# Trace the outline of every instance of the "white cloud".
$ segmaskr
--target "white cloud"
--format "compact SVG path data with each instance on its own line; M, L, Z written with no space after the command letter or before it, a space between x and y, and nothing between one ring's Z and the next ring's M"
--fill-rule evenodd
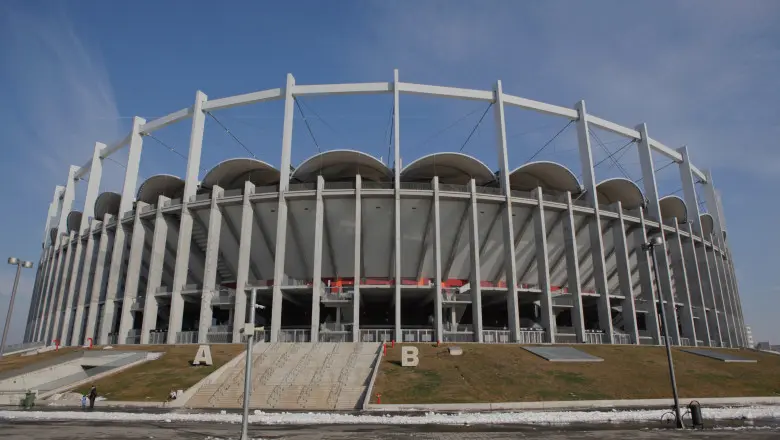
M25 150L31 159L42 166L48 177L38 182L49 195L55 183L62 184L67 174L69 165L80 165L88 160L96 141L111 142L121 137L120 118L107 71L97 53L82 42L69 19L53 4L45 15L34 15L21 11L9 10L2 21L4 46L2 67L12 81L15 95L17 127L13 134L15 142ZM117 173L103 173L104 188L115 188L121 181Z

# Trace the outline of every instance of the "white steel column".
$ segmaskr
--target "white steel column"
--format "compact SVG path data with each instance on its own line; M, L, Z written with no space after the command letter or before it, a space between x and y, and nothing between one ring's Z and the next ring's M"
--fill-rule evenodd
M203 105L207 100L207 95L197 90L192 115L192 123L186 170L184 191L182 197L181 215L178 233L178 239L173 281L171 288L171 301L167 339L167 344L176 344L177 335L182 329L184 302L182 296L182 290L187 281L189 270L193 222L192 215L188 207L189 199L196 195L200 166L205 120L205 115L202 109Z
M670 270L667 255L666 239L663 230L663 226L651 148L649 142L649 137L646 124L641 124L636 128L640 133L641 138L638 143L638 150L643 179L644 193L647 200L647 210L650 217L659 223L661 246L655 253L658 264L659 288L661 298L667 298L665 303L669 334L674 344L680 345L680 339L675 300L672 288Z
M645 299L647 303L646 318L645 320L647 329L656 345L661 344L660 333L661 326L657 308L658 307L656 290L654 286L652 264L648 253L641 248L642 244L647 243L647 227L644 215L644 209L639 209L640 223L640 229L636 231L634 247L637 258L637 263L640 280Z
M318 174L317 179L315 206L314 252L313 256L312 279L312 299L311 322L311 342L319 342L319 331L321 300L322 292L323 288L322 283L322 258L323 238L324 216L324 204L322 196L322 192L324 188L324 180L322 176ZM359 339L354 337L353 342L359 342ZM356 196L358 202L360 198Z
M724 232L725 230L722 209L715 191L714 183L711 172L707 171L705 173L707 181L703 188L707 207L714 220L714 227L712 243L720 249L722 254L725 253L726 244L724 238ZM738 345L745 346L744 323L742 318L736 291L731 284L730 277L726 268L721 265L721 270L723 273L726 297L724 298L729 304L732 311L732 322L736 339Z
M128 337L128 333L134 326L134 313L132 309L139 292L139 279L141 272L143 253L145 247L147 230L141 217L141 211L149 204L139 201L137 201L133 222L129 257L126 272L119 329L117 339L117 344L125 344Z
M469 281L472 299L472 321L475 334L475 342L484 343L483 336L482 304L481 287L481 272L479 231L478 220L479 214L478 210L476 186L475 179L471 178L469 188L470 194L469 217L468 221L469 233L469 252L470 276Z
M506 135L505 117L502 85L500 80L496 82L494 93L494 117L496 126L498 157L500 169L500 181L502 194L504 201L502 215L503 249L505 276L507 292L508 326L510 330L512 341L519 342L520 330L519 310L517 290L517 274L514 245L514 230L512 214L511 190L509 182L509 168Z
M127 237L122 222L127 212L131 211L135 196L143 141L141 133L141 126L146 122L143 118L135 117L130 137L128 157L119 210L117 214L113 247L110 264L106 296L101 318L101 327L98 334L98 345L104 345L108 343L108 336L112 329L117 306L116 299L120 287ZM125 270L126 274L137 275ZM117 343L124 343L118 339Z
M288 74L286 79L283 128L278 207L277 212L277 222L273 288L271 319L271 342L277 342L281 328L283 299L282 286L285 276L285 265L288 213L286 194L289 188L289 184L294 115L294 96L295 80L292 74Z
M111 263L106 260L110 256L109 249L111 242L111 238L107 229L107 225L113 218L110 214L106 214L101 224L101 229L95 265L95 272L93 276L90 299L90 304L85 333L85 340L88 338L95 338L96 324L101 296L108 272L105 270L105 266Z
M616 204L618 217L613 227L613 240L615 248L614 254L616 259L620 290L621 294L626 298L622 301L622 313L625 326L625 332L629 334L633 344L639 344L639 338L634 297L633 283L631 272L628 247L626 235L626 229L622 203L619 200Z
M360 287L362 275L361 270L363 236L362 227L362 178L358 173L355 183L355 220L354 265L354 283L353 306L353 341L359 341L359 321L361 297L360 292Z
M677 265L679 268L679 272L675 271L675 279L676 291L678 295L682 299L684 308L681 314L683 335L688 338L691 346L698 346L696 330L694 322L691 297L688 287L688 277L684 262L684 257L682 243L682 238L677 218L673 218L673 224L675 231L672 237L668 242L670 246L671 258L670 265Z
M709 337L714 339L718 344L722 345L721 331L718 316L718 307L715 301L709 265L706 261L706 250L701 242L701 253L697 256L698 250L693 236L703 237L701 225L698 198L695 189L695 184L690 157L687 147L683 147L676 150L681 154L682 160L679 168L684 198L688 213L688 222L695 259L699 273L699 286L703 294L709 289L710 297L713 301L709 316L705 318L708 323L713 322L714 317L714 329L707 328ZM706 303L702 295L704 313L707 314ZM711 345L712 339L705 341L706 345ZM702 271L700 264L707 269Z
M710 346L711 339L708 318L708 309L701 278L695 242L693 238L694 234L692 221L687 221L687 231L689 236L684 245L683 252L689 290L693 299L699 302L700 308L699 325L696 330L697 336L702 338L703 345Z
M220 250L220 241L222 221L222 213L218 204L218 199L222 198L224 192L221 187L213 185L211 194L207 238L207 243L201 299L199 325L198 342L203 344L208 342L208 333L211 326L213 316L212 299L217 288L216 281Z
M585 329L583 309L582 304L580 271L579 270L579 258L578 254L579 250L577 243L577 237L571 193L567 191L566 196L567 210L563 222L563 242L566 261L567 273L567 287L573 301L572 316L572 324L576 335L577 343L585 343Z
M101 154L106 146L101 143L96 143L94 147L91 162L90 172L82 215L77 235L78 239L76 246L72 275L68 293L63 321L62 339L65 346L70 338L70 345L77 345L77 335L80 335L81 327L81 322L83 318L84 298L81 291L77 285L80 277L87 278L91 267L93 246L91 224L94 213L94 206L98 195L102 173L102 161ZM71 312L75 306L74 329L72 336L70 334ZM84 279L79 284L86 285L88 280ZM83 243L85 237L87 242L85 250ZM83 235L86 228L87 238Z
M538 206L534 213L534 227L538 281L541 292L540 302L542 325L545 329L546 337L546 342L555 344L556 340L556 333L555 329L556 325L555 318L553 313L547 241L547 229L542 188L538 187L535 191L536 198Z
M84 262L82 253L83 249L81 231L72 231L74 234L75 243L71 243L70 247L74 247L72 260L70 270L70 276L66 279L64 306L62 314L62 326L59 337L62 346L67 346L69 342L70 330L71 313L73 306L74 298L77 294L77 286L79 275L83 267Z
M65 258L59 283L57 290L57 294L58 298L56 303L56 307L53 312L52 338L59 340L61 346L63 343L61 336L64 331L60 329L64 312L64 307L66 306L65 299L69 284L71 271L74 264L74 252L76 235L76 231L70 231L66 239L67 248L65 251Z
M740 319L741 329L743 336L743 341L746 347L747 347L747 338L744 322L744 318L739 291L738 284L731 254L728 248L725 248L724 261L726 268L734 293ZM727 246L724 241L724 247Z
M43 309L41 318L42 322L41 333L41 338L48 344L52 338L52 333L54 310L56 308L58 287L65 258L65 243L67 239L66 235L57 233L53 246L55 254L55 260L52 266L53 270L50 275L47 299L47 303Z
M732 338L737 347L743 346L742 336L740 330L741 324L739 320L737 308L733 299L733 290L731 286L728 274L722 256L722 245L715 234L711 234L711 243L718 244L718 250L713 250L713 257L721 278L721 282L722 292L724 293L727 306L725 309L730 312L731 323L733 333Z
M93 234L97 231L95 226L99 223L93 219L90 221L89 230L86 237L87 243L85 249L83 260L83 267L81 272L81 276L75 313L73 331L71 335L70 346L76 346L81 345L81 337L82 323L85 317L84 316L85 303L89 287L90 275L94 273L95 251L95 243Z
M594 209L594 219L589 225L594 281L599 294L598 303L599 328L607 335L607 343L613 344L613 334L611 314L611 307L607 280L600 211L596 189L595 172L593 162L586 108L584 101L579 101L575 106L579 116L576 124L580 159L581 163L582 177L585 186L586 198L590 206Z
M65 187L56 185L52 202L49 206L48 216L46 221L43 244L44 248L48 248L48 260L45 274L44 281L40 288L41 292L39 300L39 307L36 313L36 324L33 337L37 341L43 340L45 335L45 326L47 315L47 309L49 305L52 294L51 284L58 258L57 249L59 242L57 237L59 233L55 234L54 240L51 236L51 231L54 226L60 207L60 202L64 194Z
M246 321L247 311L247 285L251 256L252 235L253 221L254 221L251 202L251 197L255 191L255 185L250 181L246 181L244 185L244 191L242 203L238 261L237 270L235 305L233 317L233 328L232 343L240 343L242 334L240 331L243 324L250 321ZM254 313L254 308L250 308L250 313Z
M734 347L732 325L729 321L729 317L730 307L725 299L724 288L720 268L717 263L718 256L712 247L708 250L707 245L703 240L702 245L708 259L708 264L710 267L713 291L716 302L720 296L720 309L721 313L718 319L723 319L726 329L726 337L724 342L728 342L728 347ZM712 235L706 238L712 239ZM712 245L712 241L710 241L710 246Z
M48 263L48 257L49 249L44 247L42 250L40 259L36 269L36 275L29 308L23 342L26 343L31 341L36 323L36 313L39 306L39 301L41 297L41 285L42 285Z
M434 176L432 181L433 189L433 214L434 220L433 224L434 232L433 236L434 256L434 298L435 314L434 312L436 339L438 341L444 341L444 335L442 317L442 309L443 305L442 298L442 279L441 256L441 239L440 226L441 222L440 215L440 193L438 176Z
M705 290L709 290L709 297L712 303L712 315L711 319L714 319L715 327L715 334L711 331L711 336L715 337L716 346L722 347L724 343L723 328L722 330L720 313L715 292L715 284L714 279L709 261L709 258L703 238L700 238L697 249L699 252L699 257L700 271L703 272L702 276L706 282Z
M401 220L400 175L401 169L400 146L400 97L399 74L398 69L394 70L393 93L394 106L393 107L393 129L394 151L394 261L395 278L394 287L394 332L395 336L393 340L402 341L401 312L402 299L401 280L402 276L401 255Z
M168 223L162 211L163 207L171 200L165 196L159 195L157 201L148 273L141 329L140 344L149 344L150 332L157 327L158 304L156 294L162 283L162 277L166 251L165 247L168 231Z

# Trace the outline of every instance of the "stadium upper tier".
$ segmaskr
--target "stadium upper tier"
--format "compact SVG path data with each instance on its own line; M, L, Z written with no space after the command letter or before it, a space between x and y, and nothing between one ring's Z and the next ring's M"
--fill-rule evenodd
M50 207L26 340L57 340L75 346L90 338L99 343L239 342L249 312L247 290L254 290L263 309L255 314L271 341L375 340L482 342L662 343L662 334L657 311L663 306L669 318L669 337L678 345L741 346L745 331L733 263L726 243L725 222L711 175L693 166L686 148L674 150L649 137L645 124L630 129L588 114L582 100L571 109L505 94L499 81L493 91L459 89L399 82L298 86L290 74L285 87L212 100L199 91L194 105L149 122L135 117L130 135L113 145L96 144L91 161L70 168L65 187L57 187ZM401 167L390 167L372 155L356 150L330 150L291 164L295 97L361 93L393 93L392 164L401 164L399 95L409 93L490 102L496 124L498 170L461 152L439 152L418 158ZM202 174L200 164L206 115L219 110L277 99L285 100L280 167L258 159L238 157L224 161ZM575 171L552 161L536 161L509 168L504 107L513 106L567 119L576 129L581 168ZM184 175L160 174L137 183L144 136L184 119L193 120ZM625 177L597 180L590 142L592 126L628 138L627 146L637 149L642 173L641 186ZM103 160L126 146L128 157L122 193L99 193ZM683 196L659 194L652 154L663 154L679 167ZM74 209L74 185L89 174L83 210ZM653 254L644 246L653 235L662 239Z

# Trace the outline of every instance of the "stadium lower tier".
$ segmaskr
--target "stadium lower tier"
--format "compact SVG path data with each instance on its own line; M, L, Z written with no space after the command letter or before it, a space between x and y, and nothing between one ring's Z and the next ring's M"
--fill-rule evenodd
M70 345L240 342L249 316L250 289L256 292L255 322L257 336L272 341L385 341L660 344L664 337L658 310L664 304L671 341L677 345L741 346L743 323L732 262L706 213L694 229L675 199L662 204L662 220L647 218L643 207L624 209L621 199L595 209L568 192L512 191L510 197L501 195L501 189L470 184L404 183L399 192L383 184L362 183L359 176L356 181L292 185L282 198L276 190L245 183L244 188L225 190L217 186L186 201L159 196L154 205L139 200L132 211L118 219L106 208L88 230L53 236L39 268L27 339ZM641 247L648 237L661 234L664 240L653 255Z

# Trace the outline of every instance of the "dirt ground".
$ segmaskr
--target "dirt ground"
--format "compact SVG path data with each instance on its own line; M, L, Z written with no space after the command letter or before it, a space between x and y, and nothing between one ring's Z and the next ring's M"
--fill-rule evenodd
M414 344L421 350L419 367L400 367L400 344L396 344L382 361L371 400L375 402L377 393L381 394L381 404L548 401L661 398L669 396L669 380L665 349L661 347L590 345L579 345L575 348L605 359L596 363L557 363L544 360L515 345L485 344L461 344L463 356L449 356L446 346L439 347L429 344ZM757 359L758 363L727 363L673 349L673 354L680 396L688 398L754 396L780 396L780 356L745 350L738 351L744 358Z
M0 373L14 370L26 367L26 366L56 358L77 351L82 350L82 348L72 348L70 347L29 356L23 356L20 354L13 354L1 357L0 360Z

